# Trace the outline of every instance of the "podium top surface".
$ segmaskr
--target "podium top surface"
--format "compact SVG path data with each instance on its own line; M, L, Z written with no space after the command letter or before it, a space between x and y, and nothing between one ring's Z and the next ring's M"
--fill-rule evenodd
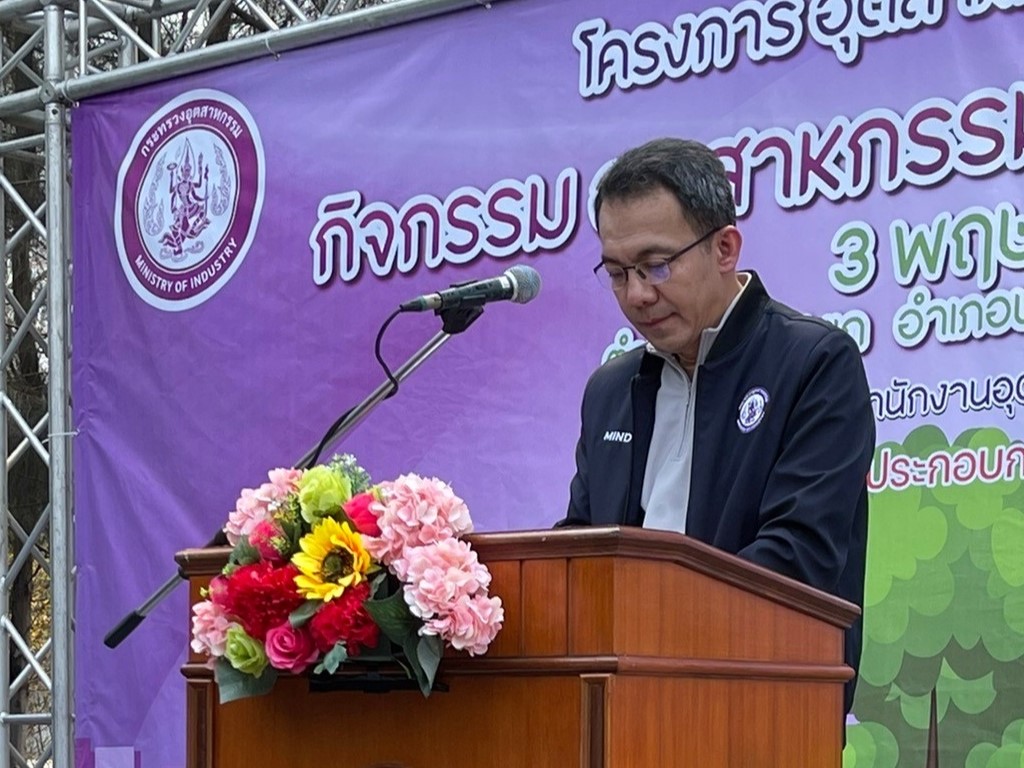
M482 533L467 536L483 563L513 560L540 560L560 558L613 558L634 559L671 564L704 574L724 583L839 627L848 627L862 613L856 605L682 534L627 526L604 526ZM175 558L186 576L216 575L226 562L230 548L183 549Z

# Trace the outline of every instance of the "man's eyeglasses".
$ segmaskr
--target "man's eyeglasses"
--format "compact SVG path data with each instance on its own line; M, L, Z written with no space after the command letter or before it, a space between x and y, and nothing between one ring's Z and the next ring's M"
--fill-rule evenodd
M593 272L602 285L613 290L622 290L627 286L629 270L635 271L637 278L643 283L649 285L657 285L663 283L669 279L671 272L671 264L692 249L701 244L721 228L712 229L696 240L678 251L663 259L653 260L631 266L626 266L602 261L594 268Z

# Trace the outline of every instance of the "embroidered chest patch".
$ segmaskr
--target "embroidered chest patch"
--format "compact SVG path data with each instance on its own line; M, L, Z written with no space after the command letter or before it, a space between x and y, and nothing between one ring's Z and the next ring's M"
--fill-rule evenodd
M738 411L737 425L741 432L748 433L755 429L762 421L770 398L766 390L760 387L755 387L747 392L740 403Z

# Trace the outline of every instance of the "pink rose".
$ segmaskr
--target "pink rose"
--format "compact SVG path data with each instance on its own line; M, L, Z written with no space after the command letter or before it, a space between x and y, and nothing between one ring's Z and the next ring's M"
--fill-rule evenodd
M412 614L423 620L444 612L461 600L486 590L490 583L491 575L487 568L479 563L477 556L468 543L457 539L445 539L434 544L421 547L410 547L405 552L404 565L405 575L399 577L408 582L404 587L404 598Z
M310 634L305 628L293 628L289 622L285 623L269 630L266 636L265 649L270 665L277 669L291 672L295 674L300 674L316 661L319 655L318 651Z
M485 652L501 627L504 617L500 598L478 595L471 597L463 596L445 613L425 622L419 634L428 635L438 635L457 650L465 650L471 655L479 655Z
M343 505L344 512L354 526L361 534L374 537L380 536L381 532L377 522L377 515L375 508L383 510L373 493L368 491L355 496Z
M192 632L191 649L197 653L205 653L213 658L222 657L225 653L225 647L227 630L237 624L230 620L222 608L209 600L205 600L193 605Z

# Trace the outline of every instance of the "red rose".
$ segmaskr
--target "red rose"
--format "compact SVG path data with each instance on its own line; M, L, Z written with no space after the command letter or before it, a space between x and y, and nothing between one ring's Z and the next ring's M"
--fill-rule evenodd
M377 522L377 516L369 507L378 501L371 492L364 492L353 497L342 506L346 515L359 532L368 536L377 537L382 534Z
M325 654L338 642L344 642L349 656L354 657L358 656L362 647L375 647L379 639L379 628L366 611L364 605L370 594L369 583L363 582L346 589L340 596L324 604L309 622L310 633L320 652Z
M272 519L266 519L259 522L249 534L249 544L259 552L261 559L276 564L284 562L289 553L289 541L280 524Z
M236 620L251 637L260 641L265 641L268 630L284 623L290 614L303 603L304 599L298 592L294 579L299 572L295 566L289 564L282 567L276 567L267 561L239 567L230 575L216 578L210 585L210 599Z

